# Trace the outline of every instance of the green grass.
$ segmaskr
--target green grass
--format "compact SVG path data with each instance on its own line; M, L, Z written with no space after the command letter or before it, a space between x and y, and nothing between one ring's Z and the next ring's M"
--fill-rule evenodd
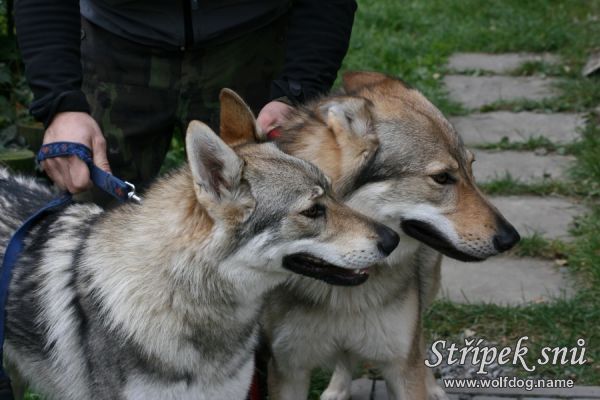
M559 240L549 240L538 234L535 234L529 237L524 237L515 248L511 250L511 253L517 256L524 257L535 257L553 260L559 260L561 264L566 264L567 260L567 254L569 254L570 246Z
M570 67L566 65L554 64L549 63L541 61L530 61L522 64L517 68L509 73L514 76L558 76L569 75L572 71Z
M358 0L359 6L349 52L344 64L345 69L370 69L397 75L419 88L437 105L445 112L452 114L465 112L460 106L448 101L439 79L448 56L455 52L480 51L497 53L513 51L552 52L559 55L563 61L560 69L546 68L543 72L547 74L559 73L570 80L568 93L563 101L565 109L581 109L600 97L599 82L582 84L579 72L584 63L588 50L599 45L600 25L595 19L600 13L599 1L567 0L560 1L546 0L506 0L491 2L476 0L447 1L443 0ZM528 74L542 70L540 65L532 65L522 72Z
M486 150L504 150L527 151L531 151L540 149L544 149L548 152L555 152L560 155L571 154L574 152L572 144L555 144L547 138L543 136L538 136L536 137L531 137L524 141L511 142L508 138L504 138L500 141L496 143L481 144L473 147Z
M580 186L572 182L571 184L551 179L541 179L537 181L525 183L515 179L508 174L506 176L488 182L477 184L487 195L526 195L528 194L541 196L552 195L559 195L572 196L580 193L584 193L584 189L579 187Z

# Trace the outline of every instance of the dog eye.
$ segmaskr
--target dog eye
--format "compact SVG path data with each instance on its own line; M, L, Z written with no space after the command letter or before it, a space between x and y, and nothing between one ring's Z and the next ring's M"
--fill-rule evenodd
M445 173L441 173L434 175L431 176L434 181L439 184L444 185L451 184L455 181L453 177L448 173L444 172Z
M307 209L301 212L300 214L308 218L314 219L317 218L324 216L325 212L325 207L319 204L314 204L314 205Z

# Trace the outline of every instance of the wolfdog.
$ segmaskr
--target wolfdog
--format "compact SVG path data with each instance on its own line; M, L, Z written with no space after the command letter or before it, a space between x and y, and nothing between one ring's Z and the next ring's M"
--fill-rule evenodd
M336 367L321 400L344 400L349 398L352 373L358 361L368 361L379 368L385 380L390 399L416 400L448 398L424 365L422 315L437 293L440 285L441 254L464 261L480 261L509 249L520 239L518 233L482 194L474 183L471 166L474 158L446 118L420 93L398 80L379 73L356 72L345 74L343 81L347 96L325 98L299 109L284 126L276 143L285 151L314 163L333 179L333 185L344 197L346 204L397 230L403 243L385 260L369 269L363 285L353 288L327 286L315 280L294 276L269 296L263 322L272 353L269 371L269 392L272 399L307 399L310 371L317 366ZM353 146L341 145L352 141Z
M285 280L294 271L334 283L350 282L362 276L366 267L390 254L398 243L397 233L334 200L328 179L312 164L285 154L269 143L229 147L203 123L191 122L185 139L189 165L162 179L149 188L141 205L126 204L105 212L93 204L73 204L45 219L30 233L13 275L6 312L7 322L5 353L13 372L35 390L52 399L178 399L242 399L246 397L254 367L253 351L257 342L258 320L265 293ZM32 212L53 196L49 189L25 178L11 176L5 169L0 170L0 250L5 249L10 233ZM245 136L256 128L251 111L233 92L225 90L221 93L222 108L221 131L228 136Z

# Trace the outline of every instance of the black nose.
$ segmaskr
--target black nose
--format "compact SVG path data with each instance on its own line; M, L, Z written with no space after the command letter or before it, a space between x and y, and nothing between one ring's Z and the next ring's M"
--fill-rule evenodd
M498 225L499 227L498 233L493 237L493 242L495 249L501 252L507 251L520 241L520 236L516 229L509 223L505 221L499 221Z
M379 237L377 244L378 249L387 256L396 248L398 244L400 239L397 233L393 230L382 224L377 224L375 230Z

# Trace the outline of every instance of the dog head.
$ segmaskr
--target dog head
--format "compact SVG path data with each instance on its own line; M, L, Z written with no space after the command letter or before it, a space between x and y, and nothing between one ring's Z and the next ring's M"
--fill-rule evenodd
M389 226L395 227L412 237L453 258L468 261L482 260L511 248L519 239L518 233L482 194L475 184L472 173L473 154L465 147L457 133L439 110L420 93L399 80L379 73L367 72L353 72L344 75L344 89L351 98L365 98L363 112L356 112L360 107L348 108L349 103L340 100L346 97L332 97L321 101L336 109L344 109L351 121L370 121L363 124L373 128L363 129L347 123L344 138L356 145L348 147L346 159L337 132L319 116L319 103L311 104L301 110L287 123L282 137L277 140L279 146L290 154L307 159L319 166L332 177L336 189L343 188L342 193L350 206ZM351 149L364 146L365 132L376 132L377 138L372 141L364 163Z
M369 72L353 72L344 75L344 88L348 93L365 97L373 103L377 134L381 144L373 162L361 171L350 199L350 204L361 210L373 210L370 215L392 226L400 226L406 234L423 242L446 255L464 261L477 261L510 249L520 240L518 232L483 195L477 187L472 174L473 155L464 145L460 137L441 112L418 91L409 87L401 81L382 74Z
M321 171L312 164L286 154L270 143L254 144L258 136L254 117L246 104L232 91L224 90L221 95L221 113L220 138L205 125L196 121L190 124L186 137L186 146L197 201L213 220L213 235L219 234L226 238L231 248L223 262L224 266L251 268L263 272L280 272L285 269L334 284L349 285L362 283L368 277L366 268L390 254L398 243L398 235L392 230L358 213L335 199L329 181ZM236 147L231 147L226 143L233 143Z

